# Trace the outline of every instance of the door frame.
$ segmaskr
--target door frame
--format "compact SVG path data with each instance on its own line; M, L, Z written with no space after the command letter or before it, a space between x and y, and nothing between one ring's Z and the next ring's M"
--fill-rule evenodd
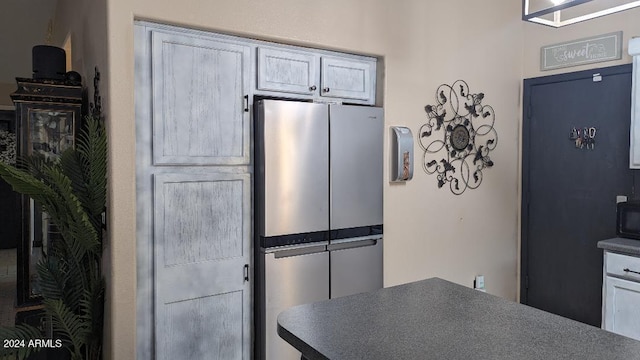
M521 172L521 227L520 231L521 239L520 250L520 303L527 304L528 295L527 291L528 285L529 266L528 249L529 242L528 233L529 201L530 203L529 188L530 183L529 178L530 151L525 151L530 148L530 138L529 136L531 112L531 94L534 86L570 81L593 78L594 73L603 76L607 76L628 73L632 73L632 63L613 66L545 76L525 79L523 81L522 123Z

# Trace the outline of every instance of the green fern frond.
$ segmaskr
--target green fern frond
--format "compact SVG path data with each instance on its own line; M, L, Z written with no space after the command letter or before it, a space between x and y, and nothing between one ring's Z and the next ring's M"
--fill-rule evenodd
M86 321L83 321L81 317L73 312L60 300L55 300L45 299L43 302L47 311L51 316L51 321L54 329L54 333L59 336L63 343L67 344L72 355L81 357L83 345L90 330Z
M8 183L9 183L16 192L29 196L37 201L43 201L56 196L53 190L40 180L26 171L18 169L10 165L0 162L0 176Z
M31 197L39 207L50 216L61 237L50 242L48 255L37 266L39 284L44 300L44 311L52 326L54 338L62 340L74 359L100 359L104 310L104 281L101 270L102 240L103 233L101 216L106 207L107 167L107 139L102 118L89 116L82 131L76 139L76 147L66 150L58 161L49 161L41 157L30 157L20 160L16 168L0 162L0 176L18 192ZM22 332L25 339L41 338L42 334L32 332L33 328L19 326L6 331ZM6 334L0 331L0 339ZM14 333L5 333L11 336L18 336ZM0 351L0 360L4 354Z
M101 215L104 211L106 202L107 174L107 138L105 129L101 120L88 115L86 118L86 132L82 134L78 137L76 147L80 162L84 164L91 164L91 166L83 166L84 174L86 200L85 204L88 214L97 230L101 228Z
M38 262L37 266L37 270L39 277L39 285L42 295L47 298L54 299L63 299L63 290L65 287L68 280L69 272L60 266L59 262L52 258L50 261L44 260Z

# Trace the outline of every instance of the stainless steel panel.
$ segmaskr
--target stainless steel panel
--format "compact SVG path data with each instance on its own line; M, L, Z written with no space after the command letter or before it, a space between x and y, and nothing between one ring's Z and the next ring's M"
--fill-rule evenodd
M277 315L289 307L329 299L329 252L324 251L305 255L278 258L278 252L265 254L265 321L266 331L264 335L266 340L265 360L299 360L301 356L299 352L279 337L277 333Z
M331 271L331 298L335 298L365 292L373 291L383 287L383 245L382 240L369 240L363 240L350 242L342 242L336 246L351 246L344 249L330 251Z
M263 216L264 222L258 230L261 236L270 236L328 230L329 204L327 195L329 187L328 170L329 166L328 111L327 105L287 101L265 100L259 106L257 121L257 129L258 137L256 145L260 154L258 161L258 179L260 188L259 202L264 203L258 211L258 216Z
M330 178L330 204L331 208L330 223L331 229L336 229L383 224L383 131L384 125L382 108L338 105L330 105L330 159L331 163Z

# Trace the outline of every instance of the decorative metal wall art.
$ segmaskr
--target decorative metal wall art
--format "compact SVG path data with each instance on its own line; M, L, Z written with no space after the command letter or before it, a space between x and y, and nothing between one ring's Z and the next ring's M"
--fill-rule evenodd
M436 89L436 105L425 105L425 111L429 120L419 129L419 143L424 152L423 159L423 169L428 175L437 174L439 189L448 183L453 194L460 195L468 188L474 189L480 186L483 178L483 170L494 165L488 154L496 148L498 138L496 129L494 128L495 114L491 106L482 104L484 97L483 93L470 94L468 83L462 80L458 80L451 85L443 84Z

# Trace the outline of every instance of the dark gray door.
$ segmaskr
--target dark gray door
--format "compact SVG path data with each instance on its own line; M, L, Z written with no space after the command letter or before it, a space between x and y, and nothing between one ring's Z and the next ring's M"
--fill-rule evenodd
M522 303L599 327L601 321L602 251L595 246L598 241L615 236L616 195L633 196L634 173L628 169L629 133L631 98L631 65L607 68L525 80L524 85L523 159L522 244ZM570 132L574 129L596 128L593 148L576 148L575 141L570 140Z

